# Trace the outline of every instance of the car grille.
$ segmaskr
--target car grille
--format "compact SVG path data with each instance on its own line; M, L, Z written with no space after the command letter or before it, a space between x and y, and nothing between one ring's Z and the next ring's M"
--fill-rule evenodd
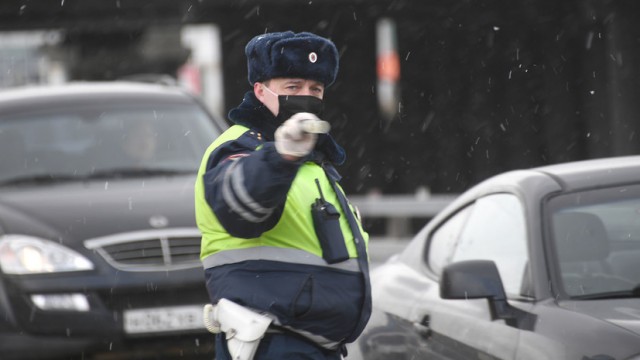
M148 271L175 270L202 266L199 258L201 234L197 228L175 228L169 229L150 230L116 234L108 236L86 240L84 243L87 248L93 250L100 255L115 268L126 271Z

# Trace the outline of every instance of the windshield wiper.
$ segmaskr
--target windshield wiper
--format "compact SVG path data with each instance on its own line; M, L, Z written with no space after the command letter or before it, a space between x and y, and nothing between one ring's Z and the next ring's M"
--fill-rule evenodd
M136 177L178 175L182 174L195 173L195 170L191 170L181 169L183 170L160 168L135 168L128 167L122 168L105 169L86 174L44 174L28 175L11 178L4 180L0 180L0 186L25 185L46 185L64 182L83 181L95 179L121 178Z
M50 184L54 183L63 182L75 181L79 180L79 176L75 175L65 174L37 174L35 175L30 175L15 177L0 181L0 186L20 185L27 184Z
M612 299L635 298L640 298L640 285L639 285L629 290L617 291L582 295L576 296L571 296L575 299L586 300L595 300Z
M82 176L82 179L99 179L108 178L139 177L152 176L173 175L177 175L191 173L195 173L195 170L158 168L149 168L127 167L123 167L121 168L116 168L99 170Z

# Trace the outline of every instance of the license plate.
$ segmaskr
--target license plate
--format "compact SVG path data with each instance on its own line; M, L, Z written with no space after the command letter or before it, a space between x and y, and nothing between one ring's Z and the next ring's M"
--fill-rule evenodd
M203 322L203 305L192 305L190 306L168 307L140 309L125 310L123 314L125 333L133 334L170 332L205 329Z

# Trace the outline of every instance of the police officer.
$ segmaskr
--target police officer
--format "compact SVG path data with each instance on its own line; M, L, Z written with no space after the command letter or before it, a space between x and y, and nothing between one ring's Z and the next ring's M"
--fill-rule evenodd
M334 166L345 162L345 152L328 133L322 118L324 92L336 79L339 63L338 50L330 40L307 32L296 33L288 31L262 34L253 38L245 47L248 64L248 79L254 90L246 93L241 104L229 112L229 118L234 124L210 145L204 155L195 186L197 223L202 233L201 258L205 269L206 285L213 304L225 299L274 319L257 348L256 359L339 359L346 353L345 344L354 341L362 331L370 316L371 302L366 247L368 236L363 230L355 210L347 201L338 182L340 178ZM216 336L216 359L230 359L224 333Z

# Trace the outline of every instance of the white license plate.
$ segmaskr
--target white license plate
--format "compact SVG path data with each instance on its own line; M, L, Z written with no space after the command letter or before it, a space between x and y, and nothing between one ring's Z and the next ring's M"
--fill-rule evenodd
M203 318L203 309L204 305L193 305L189 306L168 307L126 310L123 312L124 326L125 333L132 334L150 333L184 331L200 329L204 329Z

